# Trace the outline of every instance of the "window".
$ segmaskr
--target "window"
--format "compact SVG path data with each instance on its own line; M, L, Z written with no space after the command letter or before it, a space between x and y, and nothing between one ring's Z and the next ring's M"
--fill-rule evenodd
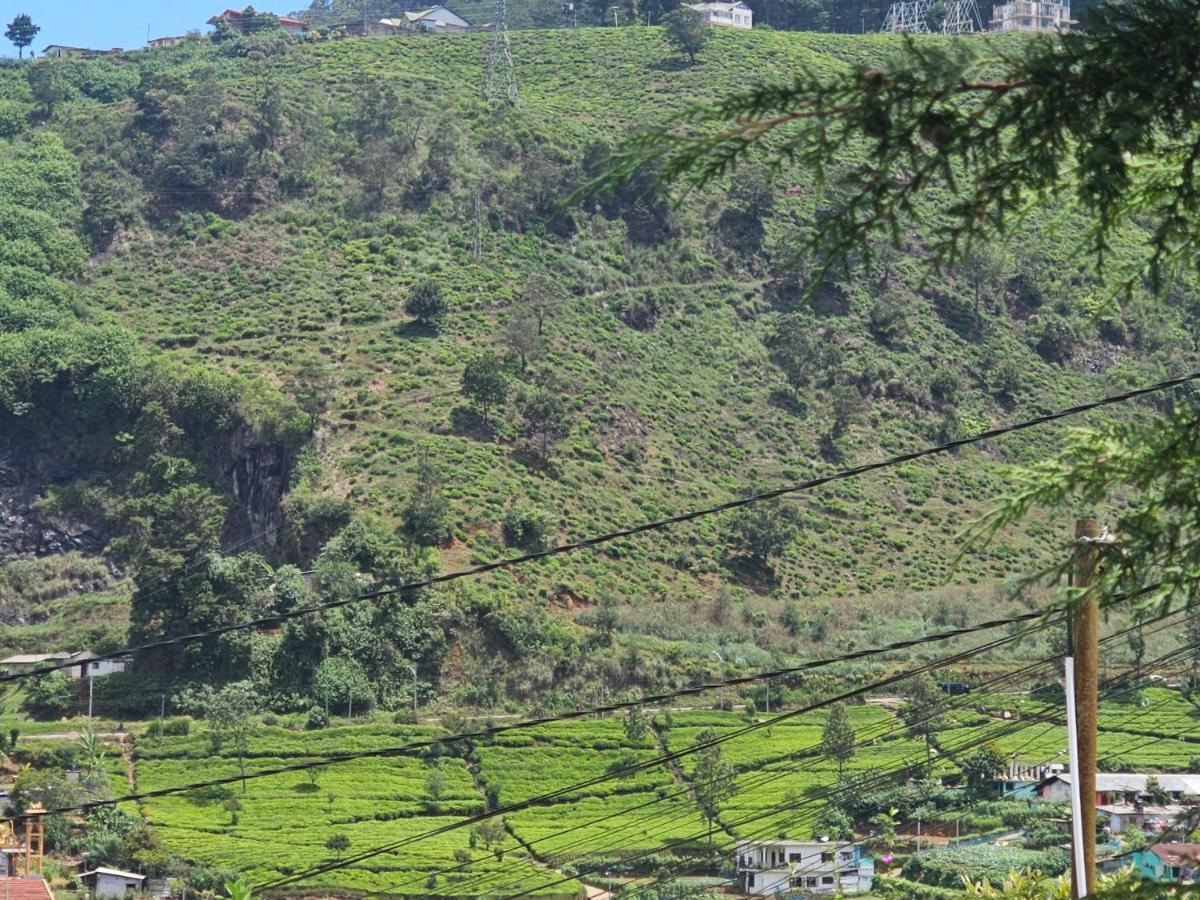
M821 863L830 863L834 861L834 852L821 852Z
M94 670L98 670L100 667L100 663L98 662L92 662L90 667Z
M788 863L798 863L802 861L802 853L797 852L795 853L789 853L788 858Z
M834 877L830 875L826 875L821 878L821 884L826 886L834 884Z
M843 851L839 854L841 861L853 861L853 851Z
M818 878L814 876L810 876L805 878L805 887L816 887L818 882Z
M748 888L753 888L755 885L755 875L752 873L747 876L747 884Z

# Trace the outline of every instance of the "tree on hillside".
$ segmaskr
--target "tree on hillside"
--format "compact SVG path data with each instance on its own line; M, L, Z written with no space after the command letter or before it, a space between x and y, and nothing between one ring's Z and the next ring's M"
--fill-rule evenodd
M737 793L736 773L733 766L723 760L721 743L711 744L718 737L713 729L705 729L696 738L696 745L710 744L697 752L696 764L692 774L693 788L697 804L708 825L708 838L711 846L713 825L718 818L724 802Z
M250 738L254 729L253 717L258 711L257 693L251 682L237 682L228 685L213 694L205 716L209 724L210 738L214 753L225 747L231 747L236 755L241 776L243 796L248 793L245 778L245 758L248 753Z
M925 742L927 758L931 756L932 734L945 727L947 723L944 695L929 673L923 673L906 681L901 690L906 702L899 709L901 719L905 723L908 736L914 739L920 738Z
M239 813L243 808L243 804L235 797L227 797L222 803L223 809L230 814L230 825L236 826L239 822Z
M506 324L503 339L506 346L519 360L521 373L525 374L529 363L536 362L545 351L545 341L535 314L527 306L518 306L513 308Z
M1005 766L1004 757L992 746L988 745L963 760L961 767L968 791L977 798L984 798L994 794L997 779L1003 774Z
M338 833L329 837L325 844L326 849L336 853L336 857L340 861L341 855L351 847L351 840L345 833Z
M677 52L687 55L690 62L694 63L697 54L711 36L711 29L704 21L703 17L700 13L685 6L680 6L661 18L664 31L664 38Z
M822 752L828 757L837 761L839 776L842 774L844 763L854 756L856 735L849 718L845 704L836 702L831 708L822 734Z
M494 353L490 352L477 356L465 365L462 377L461 393L479 406L485 427L490 424L490 411L492 407L503 404L508 394L508 381L500 362Z
M32 98L40 107L43 115L47 119L52 116L56 107L71 96L71 87L64 74L62 62L52 59L34 60L26 70L26 78Z
M70 711L78 697L71 691L71 683L62 671L56 671L33 678L24 701L24 706L34 717L45 718L58 718Z
M418 323L433 330L439 329L448 311L448 307L438 283L428 279L414 287L410 293L406 302L406 311L416 319Z
M418 459L416 481L403 512L405 525L413 539L424 547L438 545L450 535L449 504L442 492L443 475L430 453L424 449Z
M763 576L773 575L771 560L781 554L795 537L798 526L795 510L779 498L746 505L732 514L729 526L729 535L734 548L750 565L754 571Z
M19 58L23 58L23 50L31 44L36 36L41 30L39 26L35 25L28 14L23 13L15 16L13 20L8 24L5 33L5 38L11 42L19 51Z
M565 401L559 386L552 383L546 383L522 390L516 402L522 417L521 432L530 442L543 466L548 464L553 446L570 432L570 422Z

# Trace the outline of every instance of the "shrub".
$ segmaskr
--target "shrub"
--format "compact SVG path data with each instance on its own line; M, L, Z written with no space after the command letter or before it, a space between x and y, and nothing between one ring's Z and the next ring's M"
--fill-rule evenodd
M163 736L186 736L190 733L192 721L189 717L176 717L168 719L163 723L162 732Z
M513 506L505 512L502 524L504 539L508 545L534 551L546 549L553 542L554 528L551 516L543 510L531 507Z

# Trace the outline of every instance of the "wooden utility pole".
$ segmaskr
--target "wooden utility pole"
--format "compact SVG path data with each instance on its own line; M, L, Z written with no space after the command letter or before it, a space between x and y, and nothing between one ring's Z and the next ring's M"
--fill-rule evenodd
M1074 601L1073 651L1075 662L1075 705L1079 770L1071 775L1078 783L1081 802L1080 815L1086 885L1073 884L1073 895L1077 898L1091 893L1095 889L1096 869L1096 852L1095 845L1096 823L1097 709L1099 653L1099 606L1097 596L1088 593L1094 582L1100 551L1101 534L1098 519L1090 517L1077 519L1075 531L1074 585L1082 596Z

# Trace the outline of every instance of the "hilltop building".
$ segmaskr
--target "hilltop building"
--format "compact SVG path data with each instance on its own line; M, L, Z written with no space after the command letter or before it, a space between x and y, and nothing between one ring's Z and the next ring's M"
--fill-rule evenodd
M122 48L114 48L105 50L75 47L64 45L49 45L42 51L43 57L66 59L85 59L122 53Z
M167 36L149 40L147 45L149 49L165 49L177 46L185 43L188 39L188 35L182 35L178 36Z
M1011 0L1011 2L995 5L989 26L991 31L1010 32L1056 32L1067 30L1077 22L1071 19L1069 2L1062 3L1050 2L1035 2L1035 0Z
M247 33L247 24L244 11L226 9L225 11L207 20L207 24L215 26L223 20L234 31L241 35ZM295 36L301 36L306 29L305 23L299 20L284 16L276 16L280 28L290 35ZM266 14L273 15L273 14L256 11L260 15Z
M437 33L464 33L471 28L470 23L444 6L436 6L422 10L404 12L404 20L380 20L386 23L394 22L412 29L421 30Z
M874 872L873 859L865 854L862 846L856 843L835 843L828 841L800 841L782 839L769 841L743 841L738 844L736 854L736 870L742 878L745 893L760 896L795 894L845 894L868 893L872 888Z
M692 4L686 4L688 8L700 13L705 23L712 27L727 27L741 29L751 29L753 25L753 12L747 5L739 0L739 2L704 2Z

